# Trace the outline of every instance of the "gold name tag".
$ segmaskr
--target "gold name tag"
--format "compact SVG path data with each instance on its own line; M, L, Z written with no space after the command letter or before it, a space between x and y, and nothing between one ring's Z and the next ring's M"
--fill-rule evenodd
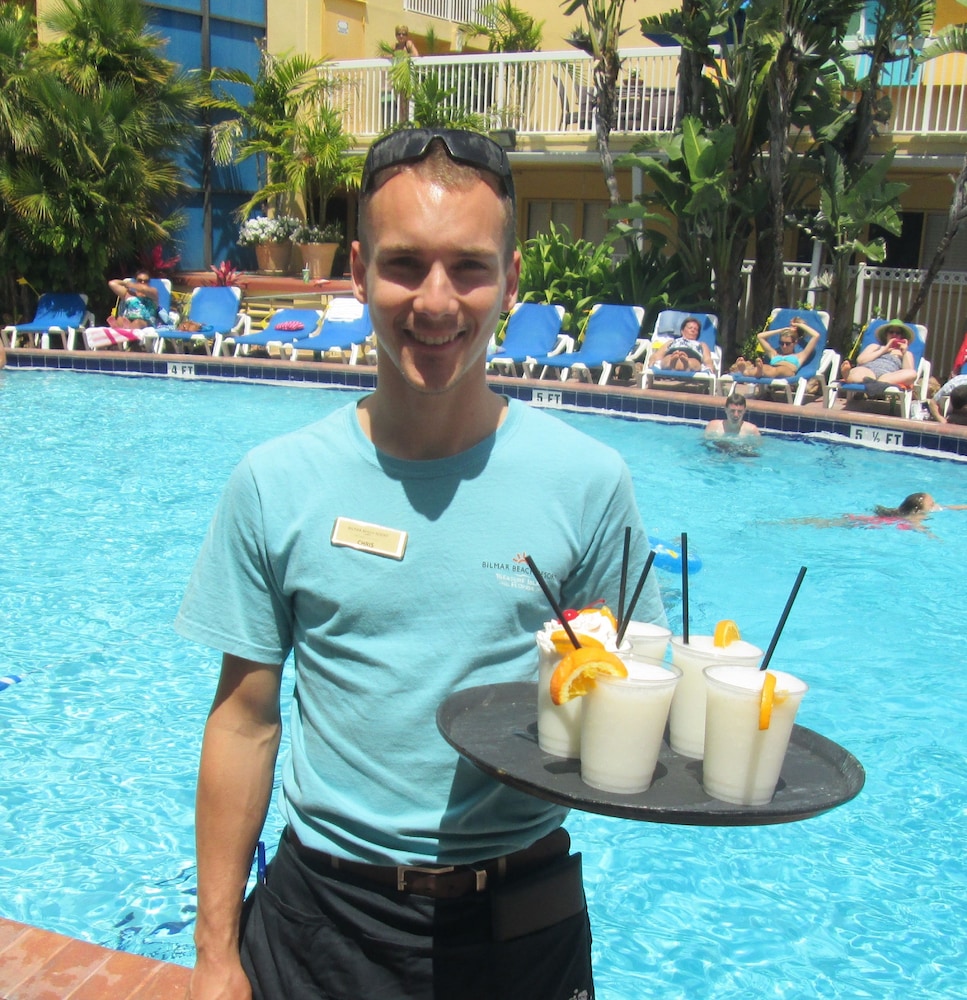
M408 536L406 532L343 517L336 517L331 536L331 545L345 547L402 561L405 552Z

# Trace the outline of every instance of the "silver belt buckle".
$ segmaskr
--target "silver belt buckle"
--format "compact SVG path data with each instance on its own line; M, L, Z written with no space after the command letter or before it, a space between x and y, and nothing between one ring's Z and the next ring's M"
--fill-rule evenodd
M456 870L454 866L441 867L437 866L397 866L396 870L397 874L397 889L401 892L406 891L406 878L408 873L412 873L432 875L451 873Z

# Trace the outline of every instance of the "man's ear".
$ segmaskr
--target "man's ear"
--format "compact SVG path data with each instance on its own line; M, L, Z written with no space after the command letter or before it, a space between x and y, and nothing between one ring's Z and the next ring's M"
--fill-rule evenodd
M350 253L350 271L353 284L353 293L357 300L365 304L367 300L366 295L366 265L360 247L358 239L351 244Z

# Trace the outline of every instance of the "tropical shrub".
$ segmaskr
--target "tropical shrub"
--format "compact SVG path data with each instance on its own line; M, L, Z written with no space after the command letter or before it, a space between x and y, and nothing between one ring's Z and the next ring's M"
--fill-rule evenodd
M612 245L609 239L598 245L583 239L574 239L567 225L557 225L551 222L548 231L526 241L521 248L520 300L527 302L546 302L566 306L565 328L573 333L580 329L594 304L604 302L621 302L620 290L612 257Z

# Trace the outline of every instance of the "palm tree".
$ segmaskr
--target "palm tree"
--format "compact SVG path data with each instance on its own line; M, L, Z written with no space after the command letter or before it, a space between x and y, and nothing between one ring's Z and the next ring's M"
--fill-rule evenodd
M6 66L20 67L32 77L28 103L29 127L7 148L0 164L0 192L5 210L2 249L5 264L44 288L85 287L95 300L104 290L104 274L121 263L130 263L138 251L168 239L180 220L169 208L183 188L176 160L190 135L198 87L160 55L162 39L149 31L144 8L137 0L64 0L45 17L45 23L59 34L52 43L39 45L6 6L0 19ZM21 38L19 51L11 47L13 37ZM7 86L8 98L17 91ZM15 72L7 80L20 81Z
M594 98L597 147L611 203L615 207L621 201L610 144L610 134L614 127L618 77L621 65L618 48L621 36L625 30L621 28L625 0L565 0L565 13L569 16L579 12L584 13L588 27L580 26L573 31L567 40L569 44L591 55L593 59Z
M251 94L247 100L242 100L232 91L221 88L205 99L205 106L227 114L211 126L211 156L217 164L241 163L252 157L256 158L257 184L260 191L285 182L288 155L284 123L294 121L302 105L330 92L334 85L322 70L326 63L304 54L277 56L269 52L263 40L260 44L259 68L255 79L240 69L216 68L211 71L210 80L231 85L234 91L243 88Z

